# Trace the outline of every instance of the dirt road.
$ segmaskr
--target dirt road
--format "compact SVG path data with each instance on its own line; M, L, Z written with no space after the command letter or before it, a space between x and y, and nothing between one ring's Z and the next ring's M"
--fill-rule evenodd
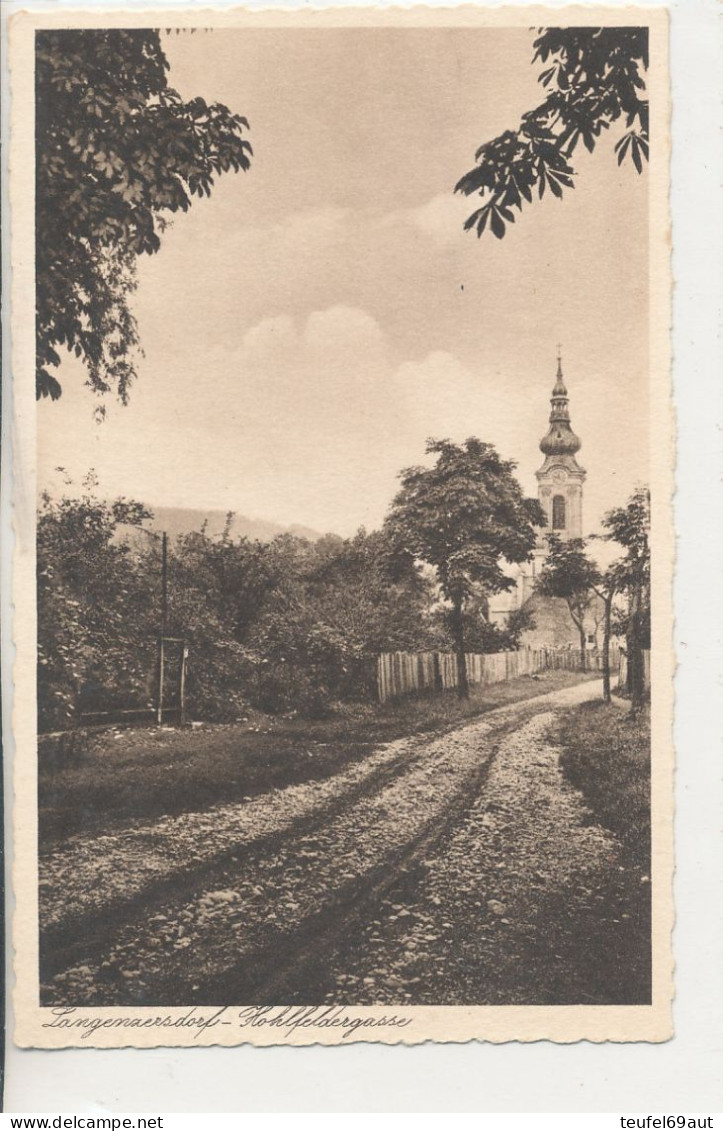
M589 682L497 710L442 735L406 739L388 744L357 765L324 781L292 786L244 802L131 827L108 837L73 837L42 861L44 1004L156 1004L312 1001L385 1002L524 1001L541 994L540 971L549 971L542 1000L600 1000L601 990L577 963L571 977L570 946L577 953L610 905L609 878L616 868L617 845L613 836L591 825L579 795L563 782L546 736L559 710L601 694L599 684ZM490 981L490 969L507 973Z

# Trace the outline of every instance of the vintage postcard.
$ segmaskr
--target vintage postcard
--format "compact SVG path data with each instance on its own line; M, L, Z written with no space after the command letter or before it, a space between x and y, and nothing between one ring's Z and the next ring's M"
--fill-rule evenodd
M80 1047L450 1041L663 1041L672 1034L672 494L674 446L669 376L668 27L664 9L438 8L91 10L18 13L11 24L15 581L15 1042L26 1047Z

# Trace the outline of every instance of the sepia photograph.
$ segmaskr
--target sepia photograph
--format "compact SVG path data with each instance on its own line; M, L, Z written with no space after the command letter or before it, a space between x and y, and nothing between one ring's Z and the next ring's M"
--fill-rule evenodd
M671 448L668 339L666 23L660 11L560 11L466 9L164 14L52 14L15 17L13 81L33 102L16 110L14 192L24 194L18 279L26 300L16 414L18 667L17 746L16 997L19 1043L40 1046L458 1040L664 1040L671 1034Z

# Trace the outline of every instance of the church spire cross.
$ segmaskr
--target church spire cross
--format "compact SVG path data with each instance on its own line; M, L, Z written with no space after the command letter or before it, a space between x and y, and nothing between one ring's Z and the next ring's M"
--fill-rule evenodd
M560 348L558 344L557 372L551 398L550 428L540 443L540 449L548 456L565 455L574 456L582 444L570 427L569 399L562 372Z
M553 414L556 410L558 413L564 409L567 413L567 389L564 382L562 369L560 348L558 344L557 364L556 381L552 393L552 402Z

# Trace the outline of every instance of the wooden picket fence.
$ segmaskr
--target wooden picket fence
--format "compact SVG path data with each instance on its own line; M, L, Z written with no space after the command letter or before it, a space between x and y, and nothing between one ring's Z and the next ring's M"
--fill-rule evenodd
M377 665L377 684L378 698L381 703L409 694L438 690L447 690L457 687L457 662L454 654L442 652L409 653L396 652L379 654ZM485 686L544 671L555 670L580 671L581 660L579 649L561 649L528 649L490 654L466 653L466 668L469 684ZM595 650L590 650L586 656L590 671L601 671L601 655ZM611 671L618 665L618 649L613 645L610 657Z

